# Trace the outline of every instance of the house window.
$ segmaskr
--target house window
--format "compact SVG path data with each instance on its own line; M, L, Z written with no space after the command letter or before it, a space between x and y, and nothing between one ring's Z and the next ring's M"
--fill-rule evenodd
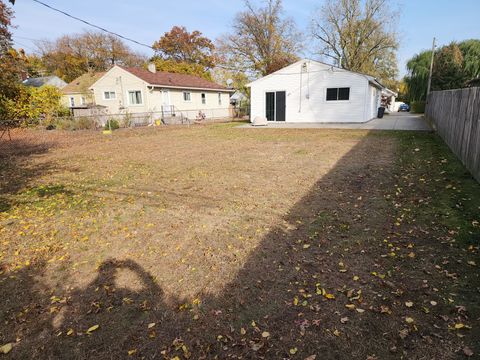
M222 105L222 100L221 95L223 94L219 93L218 94L218 105Z
M113 91L105 91L104 94L104 99L107 100L114 100L116 97L116 93Z
M205 93L201 93L201 100L202 104L206 104L206 95Z
M190 92L183 92L183 95L184 101L189 102L191 101L191 96Z
M344 88L327 88L326 99L328 101L340 101L349 100L350 90L349 86Z
M69 99L70 103L70 107L74 107L75 105L75 101L74 97L70 97Z
M139 105L143 104L141 91L137 90L133 90L135 91L129 91L128 94L129 104L132 105Z
M85 105L86 101L86 98L82 96L81 99L80 103L82 104L80 105Z

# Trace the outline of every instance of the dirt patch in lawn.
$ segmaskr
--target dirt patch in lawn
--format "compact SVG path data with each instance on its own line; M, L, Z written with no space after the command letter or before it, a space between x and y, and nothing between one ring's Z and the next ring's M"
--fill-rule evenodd
M108 137L99 133L27 132L13 135L14 141L2 149L2 212L0 216L1 284L4 301L1 306L0 344L12 344L11 358L195 358L330 358L426 358L448 359L479 351L472 342L478 334L478 307L472 299L478 294L478 204L479 186L466 176L459 178L450 164L458 164L433 135L327 130L237 129L230 125L123 130ZM436 199L435 190L449 191L454 186L456 193ZM427 140L436 151L424 149ZM442 210L441 218L432 208ZM467 211L456 210L454 203ZM432 162L440 168L432 171Z

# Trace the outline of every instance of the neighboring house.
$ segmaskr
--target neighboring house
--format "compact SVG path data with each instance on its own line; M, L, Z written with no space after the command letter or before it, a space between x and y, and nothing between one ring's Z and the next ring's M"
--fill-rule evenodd
M163 72L157 72L154 65L150 64L148 69L127 67L115 65L101 77L90 87L93 92L96 105L106 106L110 114L125 113L157 113L158 117L166 115L179 114L194 120L200 110L208 118L230 117L230 98L231 89L196 76Z
M382 91L382 98L383 96L388 103L389 101L389 105L386 106L386 110L390 112L393 112L398 111L398 106L394 105L396 104L396 98L398 95L397 93L387 88L384 88Z
M70 108L87 107L87 105L95 103L92 92L90 89L91 85L93 84L101 77L106 73L102 72L95 73L91 72L87 72L74 80L67 85L62 89L63 96L62 97L62 104L65 106Z
M233 105L238 105L248 100L247 96L242 92L238 90L231 95L230 99L230 103Z
M54 86L60 89L61 89L67 85L67 83L63 80L57 76L53 75L51 76L38 77L32 78L28 78L23 81L23 85L31 87L40 87L48 85L50 86Z
M376 117L381 98L381 93L384 88L374 77L367 75L346 70L330 65L312 60L304 59L248 84L251 90L251 119L260 118L265 118L269 121L304 122L365 122Z

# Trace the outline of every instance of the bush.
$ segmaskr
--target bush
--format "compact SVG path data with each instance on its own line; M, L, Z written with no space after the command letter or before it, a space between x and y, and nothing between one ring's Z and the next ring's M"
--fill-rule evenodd
M91 118L87 117L83 117L75 118L70 117L66 118L61 118L57 119L54 125L56 129L73 131L76 130L80 130L95 129L95 121Z
M425 112L425 108L426 102L424 101L413 101L411 104L411 111L414 113L423 113Z
M127 112L126 112L121 121L121 123L122 127L127 128L132 126L132 119L133 117L131 113ZM113 131L113 126L112 129Z
M107 130L115 130L120 128L120 126L118 120L114 119L109 119L105 124L104 128Z
M80 130L89 129L94 129L95 127L95 122L93 118L87 117L81 117L77 119L76 120L76 129Z

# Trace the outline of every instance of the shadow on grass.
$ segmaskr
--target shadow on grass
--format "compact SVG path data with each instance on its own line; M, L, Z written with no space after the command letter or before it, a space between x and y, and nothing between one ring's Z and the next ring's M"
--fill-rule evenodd
M0 341L15 343L10 358L65 359L119 359L127 357L153 359L191 358L196 359L227 358L259 359L304 358L316 354L318 359L370 358L453 358L454 354L444 334L434 336L432 320L416 313L417 322L425 321L418 330L405 324L403 301L431 296L431 291L422 287L422 279L409 272L412 264L408 258L395 263L381 256L383 240L396 232L393 225L395 220L385 195L393 187L391 158L377 155L386 148L373 136L367 136L310 189L311 190L283 216L287 228L272 228L232 282L226 285L219 295L199 294L200 303L183 298L167 299L152 275L145 271L137 261L110 259L99 266L97 277L85 288L78 288L63 294L42 286L46 263L39 261L18 271L3 271L0 277L2 292ZM371 272L387 271L400 273L403 280L396 284L383 277L372 277ZM382 312L382 306L390 310L400 309L398 315L390 316ZM119 284L119 276L126 271L125 286ZM363 311L348 310L346 304L351 304ZM406 339L397 336L400 330L406 330Z
M54 167L48 163L32 165L30 157L43 154L47 152L52 148L56 146L54 142L33 137L29 133L29 137L19 130L12 134L12 140L1 139L0 144L0 166L1 170L0 177L0 212L9 210L13 204L10 197L26 187L32 180L43 175Z

